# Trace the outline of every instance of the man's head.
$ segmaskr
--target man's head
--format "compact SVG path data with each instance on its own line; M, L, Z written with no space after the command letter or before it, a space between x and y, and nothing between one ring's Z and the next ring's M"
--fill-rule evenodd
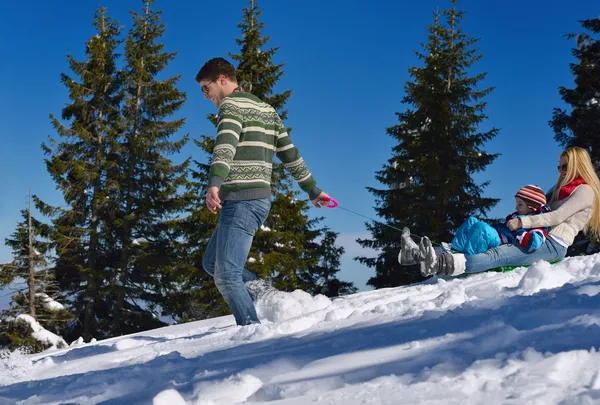
M200 85L205 98L210 99L215 105L218 108L225 97L232 93L234 89L238 87L235 69L231 63L222 58L218 57L207 61L197 74L195 79Z
M516 205L516 209L518 213L522 215L526 215L539 209L542 205L546 204L546 198L544 193L542 189L535 185L527 185L522 187L521 187L515 196Z

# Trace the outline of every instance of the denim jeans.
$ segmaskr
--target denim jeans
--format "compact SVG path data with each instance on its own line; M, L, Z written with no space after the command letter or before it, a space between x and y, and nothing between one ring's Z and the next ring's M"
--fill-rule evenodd
M244 283L248 281L254 280L258 277L244 268L252 243L255 233L267 218L271 205L270 197L261 199L235 201L231 200L224 201L220 211L218 223L205 251L202 264L206 272L213 276L217 287L230 309L238 325L246 325L259 322L252 299Z
M556 242L552 237L548 236L546 240L539 249L532 253L525 253L516 246L511 244L507 244L492 248L483 253L472 255L465 255L466 261L465 273L475 273L503 266L521 266L530 265L537 261L542 260L550 262L558 261L563 259L567 252L567 248Z

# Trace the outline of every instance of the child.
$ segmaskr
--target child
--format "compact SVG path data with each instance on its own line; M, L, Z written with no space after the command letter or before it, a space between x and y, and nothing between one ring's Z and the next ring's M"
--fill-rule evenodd
M503 223L490 225L471 216L460 227L450 245L452 250L469 255L486 252L490 248L505 244L513 244L520 247L525 253L531 253L538 249L544 242L549 228L521 229L510 231L506 225L509 220L521 216L534 215L550 211L546 205L546 198L544 192L538 187L534 185L526 185L515 194L516 212L508 215Z

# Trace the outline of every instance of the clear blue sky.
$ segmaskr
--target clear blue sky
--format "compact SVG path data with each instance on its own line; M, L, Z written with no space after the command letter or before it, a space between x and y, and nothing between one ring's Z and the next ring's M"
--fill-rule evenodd
M449 0L389 1L306 0L299 2L259 0L266 26L264 33L273 37L268 45L281 47L274 62L285 63L285 73L275 90L292 89L288 123L293 129L293 138L322 188L347 208L374 217L373 198L364 187L378 185L373 177L390 156L392 139L385 134L386 127L397 123L395 112L404 110L401 101L409 67L420 63L413 54L426 39L426 27L432 23L433 9L449 7ZM555 182L559 149L548 124L554 107L562 106L557 87L574 85L569 66L574 41L564 38L565 32L581 32L578 20L597 17L600 11L598 0L562 1L555 0L507 1L462 0L458 7L468 13L463 27L466 33L481 39L478 46L485 57L474 69L489 72L483 85L497 88L487 99L489 120L480 128L486 130L493 126L501 129L499 136L487 144L486 150L503 155L476 179L492 181L485 195L502 199L490 215L504 216L513 210L513 195L520 186L533 182L547 189ZM131 26L128 10L142 8L139 0L78 1L66 0L51 2L6 2L3 6L3 23L0 27L0 89L0 172L2 176L0 199L0 242L14 230L20 209L25 207L28 188L51 204L63 203L46 170L40 144L54 133L48 117L51 112L59 116L68 99L65 87L60 82L60 72L67 72L66 53L82 60L86 40L93 34L92 19L97 5L102 4L127 29ZM215 109L202 95L193 77L206 59L239 51L234 39L241 36L238 27L246 1L158 1L154 7L162 10L168 33L163 37L167 50L180 53L166 73L183 75L179 88L188 93L188 101L179 113L187 118L184 132L195 138L215 131L205 117ZM353 241L357 236L367 237L363 219L341 210L312 211L326 216L325 224L340 234L340 241L347 250L340 278L353 281L362 290L374 271L350 260L361 251ZM183 155L205 159L198 149L190 142ZM8 248L1 245L0 262L11 260Z

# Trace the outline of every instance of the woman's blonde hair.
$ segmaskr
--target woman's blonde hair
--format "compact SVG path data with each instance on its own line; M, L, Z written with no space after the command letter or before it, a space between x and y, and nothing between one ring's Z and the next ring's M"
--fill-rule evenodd
M566 149L561 153L560 157L564 158L567 162L567 169L565 175L558 178L557 182L554 188L552 200L557 200L561 188L574 180L575 178L580 177L594 190L595 197L591 216L585 227L586 232L596 237L600 237L600 181L596 173L587 150L580 147L575 146Z

